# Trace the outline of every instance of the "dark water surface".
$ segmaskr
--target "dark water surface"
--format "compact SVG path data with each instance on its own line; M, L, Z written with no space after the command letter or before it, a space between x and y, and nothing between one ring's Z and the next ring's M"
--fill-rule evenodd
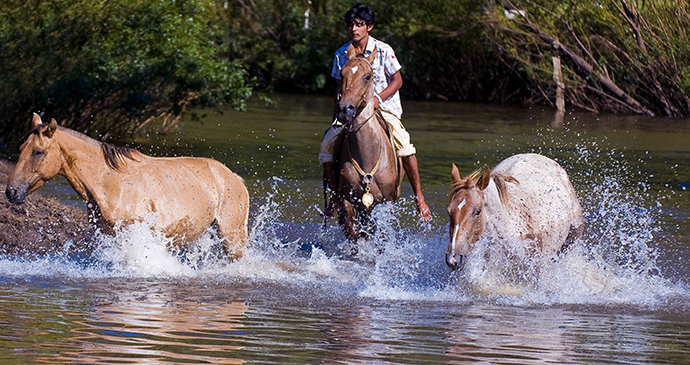
M408 182L403 187L403 199L397 204L380 206L375 212L379 231L372 241L362 246L356 259L344 255L348 244L334 220L324 229L319 215L324 206L317 152L331 109L331 98L279 95L273 107L253 103L248 112L225 111L222 115L211 114L200 123L187 121L169 135L153 135L133 141L139 150L156 156L189 155L215 157L244 177L252 199L249 249L241 261L229 263L212 255L218 244L208 235L187 252L177 254L165 249L166 240L142 224L126 228L114 236L95 236L91 255L56 255L34 259L0 257L0 363L114 363L399 364L474 363L540 364L545 363L690 364L690 120L568 113L559 121L550 110L443 103L406 102L403 120L417 148L422 184L435 218L429 223L418 223ZM493 250L489 242L478 243L465 272L449 273L443 262L448 226L445 212L451 163L457 164L463 176L487 164L493 166L510 155L527 152L541 153L558 161L568 172L585 211L587 226L582 243L556 262L546 261L534 266L515 263L512 247L502 254L483 255ZM39 191L74 204L81 204L60 178Z

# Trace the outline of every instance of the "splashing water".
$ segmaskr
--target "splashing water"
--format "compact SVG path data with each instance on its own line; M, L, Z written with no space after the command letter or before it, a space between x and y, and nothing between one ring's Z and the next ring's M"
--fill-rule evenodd
M264 201L254 202L256 210L252 212L249 244L242 259L231 263L223 257L221 244L212 232L208 232L186 250L170 248L170 239L152 229L154 216L140 223L116 228L116 236L98 234L93 241L94 251L85 257L65 253L34 259L0 258L0 277L60 276L70 278L149 278L191 277L223 282L244 281L271 282L277 285L293 285L303 288L317 286L334 292L345 291L364 297L382 300L418 300L459 302L490 301L512 305L559 304L628 304L654 307L671 299L681 301L690 297L688 283L668 279L658 264L659 228L655 217L659 212L657 202L649 197L644 183L631 187L621 183L629 178L627 168L614 150L606 154L589 145L576 148L577 159L564 159L570 171L580 171L572 176L576 187L587 186L589 191L579 193L588 225L582 240L561 258L528 257L524 242L491 242L480 240L471 254L467 268L462 273L450 273L443 260L447 243L447 224L444 217L437 218L434 223L407 223L409 216L416 216L413 200L404 198L396 204L380 204L372 212L377 228L371 240L359 242L359 255L350 258L347 242L339 227L322 228L312 223L289 223L280 213L290 208L290 198L284 204L279 202L282 180L274 178ZM597 165L589 159L592 154L609 156Z

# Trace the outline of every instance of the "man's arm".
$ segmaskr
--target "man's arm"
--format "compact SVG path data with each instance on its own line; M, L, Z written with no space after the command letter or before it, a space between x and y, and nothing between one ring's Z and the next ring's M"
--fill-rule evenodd
M391 80L387 87L378 94L381 100L385 100L392 96L402 87L403 83L402 77L399 71L392 75ZM375 107L379 107L379 101L375 97Z

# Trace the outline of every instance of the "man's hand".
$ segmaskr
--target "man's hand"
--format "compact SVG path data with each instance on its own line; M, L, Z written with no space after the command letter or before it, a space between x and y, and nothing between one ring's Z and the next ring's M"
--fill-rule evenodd
M420 218L423 222L427 222L431 220L432 217L431 212L428 206L425 202L423 197L420 199L416 199L417 201L417 205L420 217Z

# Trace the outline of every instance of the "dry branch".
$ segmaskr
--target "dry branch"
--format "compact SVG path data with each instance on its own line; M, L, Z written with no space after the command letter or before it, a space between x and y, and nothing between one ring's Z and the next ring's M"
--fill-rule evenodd
M616 97L621 101L625 103L630 110L639 114L653 115L655 114L629 95L619 87L608 77L602 74L595 74L593 66L571 49L559 42L556 38L544 33L535 25L527 23L522 23L531 31L544 41L550 44L565 55L588 77L595 76L596 80L607 89Z

